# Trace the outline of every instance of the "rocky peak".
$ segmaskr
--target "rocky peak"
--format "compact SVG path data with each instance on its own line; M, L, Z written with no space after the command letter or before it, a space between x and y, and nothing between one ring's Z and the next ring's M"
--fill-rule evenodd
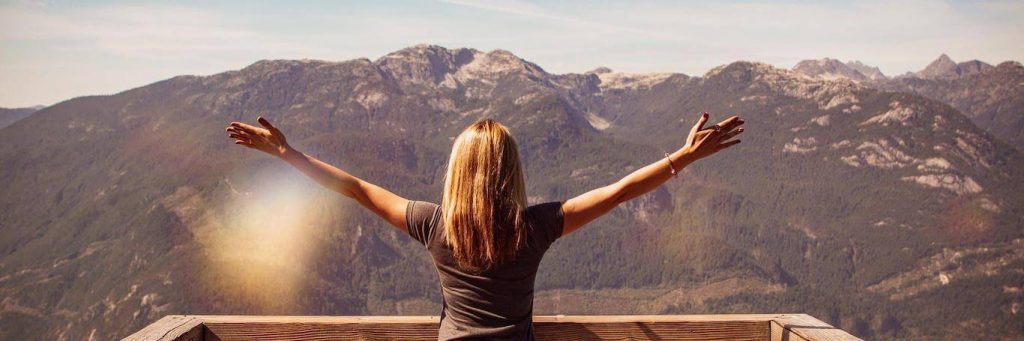
M378 59L374 63L395 79L416 84L436 84L444 81L447 75L455 72L460 67L471 62L479 51L468 49L458 49L450 50L441 46L421 44L390 53Z
M993 66L987 63L977 60L970 60L972 61L962 62L957 64L957 69L959 76L966 76L974 74L981 73L994 68Z
M756 80L774 80L801 81L805 82L809 80L800 73L795 71L776 67L765 63L742 61L739 61L728 64L719 66L708 71L703 77L705 80L713 80L722 77L738 80L743 80L747 81Z
M944 53L940 57L931 63L924 69L916 73L915 76L926 79L945 78L952 78L963 77L984 72L994 68L992 65L978 60L974 60L958 63L955 62Z
M613 72L613 70L607 67L602 66L590 71L589 71L584 74L597 74L597 75L609 73Z
M887 78L881 71L878 67L866 65L860 61L850 61L846 63L847 66L857 71L872 80L883 80Z
M538 66L522 59L510 52L505 50L497 49L487 53L474 60L476 63L467 64L468 71L479 73L502 74L519 71L546 78L546 72Z
M602 90L613 89L631 89L635 90L651 88L661 83L675 74L671 73L650 73L640 74L611 72L596 74L600 81L599 85Z
M508 51L499 49L485 53L478 50L466 48L449 49L435 45L418 45L383 56L374 63L394 78L403 82L424 85L438 85L449 88L454 88L471 81L479 81L485 83L493 83L497 77L518 72L540 79L547 79L549 75L538 66L522 59Z
M886 78L877 67L870 67L858 61L853 61L845 63L835 59L828 58L813 60L805 60L798 63L793 67L793 71L811 77L823 79L831 79L844 78L859 82L883 79Z
M943 54L928 65L922 70L916 73L917 76L921 78L934 78L955 77L959 76L957 69L957 65L947 54Z

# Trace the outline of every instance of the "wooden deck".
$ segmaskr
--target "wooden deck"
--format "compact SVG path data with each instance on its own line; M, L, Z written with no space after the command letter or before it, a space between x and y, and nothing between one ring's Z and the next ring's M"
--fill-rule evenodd
M774 341L861 340L806 314L750 314L746 315L642 315L534 316L535 334L539 340L747 340ZM203 315L168 315L123 340L201 341L222 340L345 340L354 339L385 340L436 340L439 316L232 316Z

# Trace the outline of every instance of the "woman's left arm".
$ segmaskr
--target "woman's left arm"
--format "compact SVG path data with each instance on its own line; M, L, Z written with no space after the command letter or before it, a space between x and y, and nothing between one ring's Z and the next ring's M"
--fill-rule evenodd
M263 117L259 117L258 121L263 128L258 127L239 122L233 122L225 129L230 133L229 137L236 139L235 143L278 157L287 162L324 187L354 199L360 204L386 220L397 228L403 231L407 230L405 217L408 200L385 189L356 177L338 168L296 150L287 143L284 134Z

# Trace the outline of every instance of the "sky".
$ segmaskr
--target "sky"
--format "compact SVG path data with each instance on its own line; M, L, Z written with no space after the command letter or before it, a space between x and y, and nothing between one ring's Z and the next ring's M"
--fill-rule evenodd
M157 2L0 0L0 107L48 106L77 96L111 94L179 75L208 75L241 68L261 59L315 59L339 61L365 57L372 59L416 44L435 44L451 48L470 47L485 51L503 48L554 73L584 72L603 66L622 72L679 72L699 76L713 67L739 60L758 61L789 68L801 60L828 57L879 66L888 76L921 69L944 52L957 61L977 59L994 64L1007 60L1024 61L1024 1L948 1L932 0L832 2L792 1L535 1L468 0L398 1L199 1Z

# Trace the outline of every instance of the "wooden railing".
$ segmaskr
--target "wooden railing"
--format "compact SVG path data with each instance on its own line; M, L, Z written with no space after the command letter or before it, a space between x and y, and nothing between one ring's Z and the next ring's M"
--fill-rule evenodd
M740 340L781 341L844 340L861 340L840 329L835 328L811 316L804 314L751 314L747 315L642 315L534 316L535 334L539 340L615 340L628 339L651 340ZM348 340L352 339L389 340L437 340L438 316L257 316L169 315L157 321L125 339L131 340L194 341L230 340Z

